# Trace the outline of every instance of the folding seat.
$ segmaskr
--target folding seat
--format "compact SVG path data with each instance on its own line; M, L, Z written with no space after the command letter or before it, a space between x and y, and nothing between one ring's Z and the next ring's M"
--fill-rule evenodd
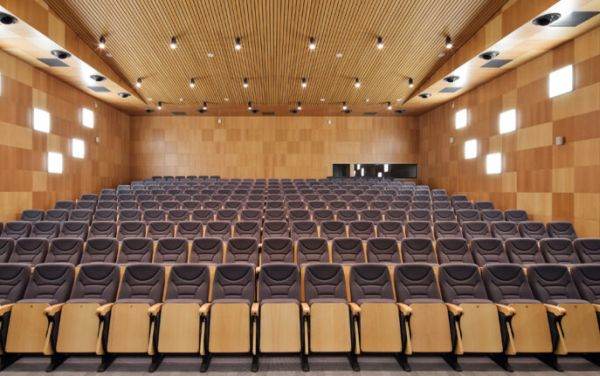
M312 211L320 209L326 209L327 207L327 206L326 202L322 201L309 201L308 204L308 210Z
M266 201L265 204L265 209L284 209L285 207L285 203L282 201Z
M122 240L127 238L138 237L146 237L146 226L145 222L139 221L127 221L119 223L117 238L118 240Z
M95 221L116 222L118 213L116 210L110 209L100 209L96 210L93 216L93 221Z
M16 240L15 245L8 259L8 262L13 263L25 263L33 265L36 265L43 262L49 249L49 240L42 238L21 238Z
M474 205L475 209L480 210L488 210L495 209L494 206L493 202L489 201L475 201Z
M103 202L112 201L117 201L118 198L117 195L113 192L110 193L102 194L98 197L98 202L100 202L105 201Z
M119 245L117 240L113 238L94 238L88 240L85 244L81 260L81 264L96 262L103 262L114 263L116 260Z
M153 222L149 222L148 224L146 236L153 240L157 240L165 238L170 238L174 237L175 229L175 223L168 221L157 221Z
M172 209L167 212L167 221L174 222L172 223L176 224L182 221L188 221L190 218L190 212L186 209Z
M116 201L98 201L96 208L98 210L117 210L118 206L118 202Z
M302 197L300 194L294 193L296 194L286 194L284 198L286 202L287 201L302 201Z
M455 349L460 353L485 353L500 366L508 371L512 370L505 354L507 343L504 339L509 337L506 323L513 312L500 306L496 306L489 298L478 268L475 264L464 264L452 263L439 266L439 282L442 296L451 314L451 325L457 326L456 337L457 342Z
M330 262L329 251L328 245L326 240L322 238L302 238L304 239L299 239L296 246L297 262L300 265L311 262Z
M330 240L334 239L338 237L346 237L346 228L344 223L340 221L323 221L320 226L321 237L326 238L324 239Z
M285 210L281 209L266 209L264 215L265 221L282 221L286 220L286 214Z
M494 238L482 238L480 239L473 239L470 243L471 252L475 263L480 266L492 263L508 263L509 261L508 255L505 250L502 240Z
M252 371L258 371L258 359L256 355L256 344L257 340L256 323L259 309L258 304L254 305L255 281L255 270L252 264L242 263L217 265L213 282L212 303L201 308L202 322L202 332L204 347L201 351L203 358L201 372L207 372L212 354L225 353L252 353L253 357Z
M145 263L152 262L153 254L153 243L152 239L146 238L128 238L123 240L117 258L117 263L124 264L136 262Z
M457 221L456 215L455 214L453 210L443 209L433 210L433 218L434 222L441 221L446 221L444 222L453 221Z
M204 236L207 237L216 237L221 239L224 241L228 241L231 237L232 228L230 222L222 221L210 221L206 224Z
M306 202L312 201L316 201L320 199L319 195L315 193L308 193L303 195Z
M57 201L55 204L54 209L61 209L69 211L75 208L75 201L65 200L63 201Z
M316 223L312 221L293 221L291 225L290 231L291 237L294 242L301 238L314 237L318 237L318 227Z
M202 205L203 204L199 201L191 200L187 200L189 201L185 201L181 202L181 208L187 210L192 211L196 209L200 209Z
M263 227L262 236L263 240L272 237L290 237L290 230L287 221L265 220Z
M45 214L44 211L40 210L32 209L28 209L30 210L23 210L20 217L20 221L27 222L35 222L43 220Z
M182 238L164 238L158 240L154 256L153 263L186 263L188 259L188 243L186 239Z
M403 223L407 221L407 218L406 211L397 209L391 209L384 212L384 217L386 221L396 221L401 222Z
M492 235L496 238L498 238L504 241L511 238L520 238L521 236L519 231L518 226L515 222L502 221L500 222L491 222L490 226Z
M518 223L518 227L521 235L524 238L528 238L536 240L540 241L539 240L550 237L547 232L545 225L542 222L527 221Z
M382 213L380 210L374 209L366 209L368 210L364 210L360 211L360 220L365 221L378 222L382 220Z
M252 200L250 201L246 201L243 208L247 210L258 210L262 212L263 208L264 205L262 201L256 201Z
M453 203L456 202L468 202L468 198L464 195L460 195L456 194L458 195L453 195L451 196L451 200Z
M600 304L600 264L596 263L590 264L574 265L570 267L572 278L582 299L596 305Z
M163 203L168 201L172 201L173 200L173 196L170 194L164 193L166 194L156 194L155 197L156 201L160 202L158 203Z
M487 265L482 269L482 274L490 299L496 303L500 312L505 311L505 316L500 315L501 320L510 315L510 325L511 335L507 340L507 353L512 355L529 354L537 355L542 361L557 370L562 370L558 364L554 352L559 339L556 329L556 322L548 319L546 307L540 301L535 299L522 266L504 263ZM504 321L501 325L507 325Z
M505 219L506 221L510 221L519 223L521 222L528 221L528 215L526 211L522 210L506 210L504 213Z
M137 197L137 201L141 203L140 204L143 202L155 202L154 199L154 195L149 193L145 193L143 194L138 194ZM148 205L155 205L153 204L145 204Z
M268 193L266 196L266 200L275 202L282 201L284 200L284 196L282 195L280 191L276 191L280 193Z
M524 265L531 264L544 263L544 258L539 249L538 243L535 239L523 238L521 239L509 239L504 242L506 252L509 258L510 262Z
M348 226L348 236L358 238L362 240L366 240L372 237L375 237L375 228L373 223L369 221L351 221Z
M74 265L78 265L82 257L84 242L81 238L57 238L59 239L54 239L50 242L49 249L44 260L45 263L50 263L63 262L70 263Z
M167 212L171 210L178 209L180 208L180 203L177 201L165 201L161 203L160 208L163 210L167 211Z
M176 236L190 240L203 236L203 227L201 222L195 221L182 221L176 224Z
M433 235L431 223L427 221L408 221L405 225L405 232L407 238L415 238L419 237L422 238L433 239Z
M432 208L435 210L442 210L440 209L447 210L453 210L453 208L449 201L434 201L432 205Z
M59 238L72 237L76 237L81 239L86 240L89 228L88 222L72 221L68 221L61 224L59 235Z
M353 209L341 209L343 210L338 210L336 213L336 217L338 221L341 221L347 224L353 221L357 221L359 219L357 211Z
M374 196L375 198L374 194L361 194L357 196L357 200L366 202L367 204L374 200ZM371 192L378 192L375 190L371 190Z
M527 268L527 277L535 297L546 305L549 317L553 322L560 337L556 354L581 354L587 359L599 365L598 354L600 350L600 329L597 317L597 309L587 301L583 299L566 265L551 264L532 265ZM581 277L575 270L575 276Z
M78 201L96 201L98 200L98 196L95 194L82 194L79 199Z
M328 206L329 206L330 209L333 210L337 211L347 209L347 205L345 201L331 201Z
M377 237L380 238L389 238L397 240L402 240L404 237L404 230L402 222L396 221L391 221L382 221L377 223L376 227Z
M12 304L3 306L3 320L2 324L3 342L2 368L6 368L22 355L29 354L51 354L51 349L48 348L54 333L58 329L54 323L48 321L46 314L59 309L69 296L73 282L75 272L73 264L63 263L46 263L35 267L25 289L22 299L18 300ZM19 270L16 275L20 278L15 287L20 292L23 280L26 272Z
M140 204L140 209L143 211L152 210L156 210L160 208L160 205L158 201L141 201Z
M68 220L69 216L69 212L68 210L60 209L50 209L52 210L47 210L44 216L44 221L52 221L63 222Z
M452 206L455 211L464 210L475 210L473 205L471 202L465 201L457 201L459 202L454 202L453 201Z
M92 220L93 216L93 212L92 210L84 209L74 209L70 212L68 221L86 222L88 225Z
M96 201L78 201L75 206L75 209L90 210L94 211L96 207Z
M15 245L15 240L11 238L0 238L0 264L8 262L10 256L14 249Z
M346 238L337 238L332 241L331 246L332 261L335 263L358 263L365 262L366 260L364 249L361 239L354 237L350 237Z
M210 196L206 194L196 194L192 196L192 200L194 201L203 202L208 201L210 200Z
M432 196L447 196L447 193L445 189L432 189L431 192Z
M460 223L466 222L481 221L481 219L480 215L478 211L474 209L463 209L461 210L456 210L456 214L457 218Z
M254 221L242 221L234 223L234 229L233 227L234 237L251 237L259 241L260 241L261 230L260 226L260 222Z
M502 211L494 209L485 209L480 211L481 219L482 220L489 223L494 222L500 222L504 221L504 215Z
M243 221L253 221L261 223L262 219L262 210L256 209L245 209L240 211L240 220Z
M435 248L438 261L440 264L455 263L473 263L474 261L466 240L462 238L443 238L436 241Z
M188 201L189 201L192 199L191 194L185 193L181 193L179 194L175 194L174 197L175 201L182 203ZM195 192L193 190L189 192Z
M400 244L400 249L402 262L404 263L425 262L434 264L437 263L436 255L434 249L433 243L430 239L424 238L408 238L402 240Z
M189 259L189 263L222 263L224 255L224 242L219 238L195 238L192 243Z
M157 264L144 263L126 265L117 299L113 305L105 305L99 308L97 312L104 327L108 327L108 330L104 329L102 333L102 345L103 349L102 362L98 369L99 373L106 370L118 354L136 354L149 353L154 356L154 350L150 343L154 333L154 318L153 313L159 311L164 288L165 273L164 266Z
M391 203L392 208L405 210L409 210L408 209L410 205L410 201L412 200L412 196L410 195L405 194L401 194L396 196L396 200Z
M573 246L579 258L582 263L600 263L600 238L580 238L573 241Z
M263 241L260 256L260 265L275 262L279 262L294 263L294 249L292 240L289 238L268 238Z
M31 229L29 236L31 238L42 238L50 240L55 238L59 236L60 230L60 222L48 221L40 221L32 224Z
M241 210L243 205L244 204L240 201L225 201L223 205L223 209L233 209L237 211Z
M414 210L409 210L408 215L408 220L411 221L431 221L431 213L429 210L421 209L412 209Z
M434 233L435 239L450 238L463 238L462 232L460 226L458 222L452 221L439 221L434 223Z
M333 221L334 219L334 214L332 210L328 209L317 209L312 212L312 216L314 221L318 224L321 224L322 222L329 221Z
M489 226L487 222L479 221L471 221L467 222L462 222L461 225L463 232L464 239L471 240L479 238L491 238L492 236Z
M576 264L580 262L578 257L574 250L571 240L560 238L551 238L549 239L543 239L539 241L540 250L547 263Z
M346 286L343 268L341 264L324 264L308 264L303 275L304 286L302 307L304 319L304 327L305 333L309 333L308 338L308 348L304 350L307 355L314 353L347 353L352 369L358 371L359 367L356 357L355 327L351 321L351 314L346 294Z
M400 263L401 261L398 243L395 239L378 237L369 239L366 244L366 249L367 261L370 263Z
M409 211L418 210L423 210L430 211L431 209L431 204L428 202L417 201L413 201L409 207Z
M368 204L366 201L354 200L355 201L350 201L348 204L349 209L359 211L368 209Z
M128 194L120 194L122 193L118 194L118 199L119 207L121 206L122 202L131 202L135 201L135 194L131 193L132 194L126 193Z
M299 221L309 221L311 220L311 216L309 211L305 209L293 209L288 211L288 215L290 222Z
M164 221L166 217L166 214L164 210L160 209L150 209L145 211L144 210L142 219L147 223L151 222L155 222Z
M392 198L391 197L384 199L381 195L377 198L382 201L372 201L370 204L370 208L374 210L378 210L381 212L385 211L389 209L389 204L392 200Z
M307 206L305 202L303 201L288 201L285 203L285 207L288 211L289 212L299 210L297 211L301 211L297 213L301 213L303 211L307 211Z
M191 220L194 221L200 222L205 225L206 224L210 221L214 221L214 211L210 209L197 209L192 211Z
M576 239L577 235L572 223L568 222L560 222L556 221L554 222L547 222L546 228L548 233L551 238L562 238L571 240L571 241Z
M21 264L12 264L2 263L0 266L0 287L0 307L4 308L0 312L0 319L4 327L6 325L9 318L8 312L11 305L22 299L29 281L31 272L31 268L27 265ZM14 246L14 240L10 239L2 239L11 241Z

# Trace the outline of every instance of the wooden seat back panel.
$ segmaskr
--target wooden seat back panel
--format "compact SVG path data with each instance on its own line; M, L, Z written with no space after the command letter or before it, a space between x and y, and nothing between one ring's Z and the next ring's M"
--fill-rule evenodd
M500 327L497 309L494 304L486 304L468 303L459 305L463 308L463 313L460 319L460 326L462 342L462 348L465 353L499 353L503 351L500 331Z
M567 312L563 318L561 324L564 335L566 350L570 353L600 352L600 330L596 316L595 310L592 304L561 304L560 307L565 308Z
M399 312L398 306L394 303L365 303L361 305L360 320L360 346L362 352L402 352L402 345Z
M301 333L300 328L301 324L300 315L300 308L298 304L294 303L267 303L261 304L260 313L260 351L267 353L276 353L297 352L301 352Z
M452 351L452 344L450 332L450 325L446 305L442 303L422 304L417 303L411 305L412 312L410 318L410 334L412 351L416 353L443 353Z
M18 303L13 306L10 319L6 345L6 352L11 353L43 353L47 338L48 322L43 310L49 306L45 303Z
M107 350L111 353L146 353L148 350L150 331L150 319L148 314L149 304L120 304L118 303L113 306L111 315Z
M217 303L211 307L209 339L209 351L215 353L246 353L250 352L250 305L242 303L225 303L221 304Z
M199 311L200 305L192 303L167 303L162 306L161 311L158 350L161 353L200 353L200 316Z
M345 303L315 303L311 305L310 320L310 352L349 352L351 348L349 306Z
M546 310L543 304L511 304L510 306L515 309L515 314L512 319L511 324L515 349L516 353L548 353L552 352L552 341L547 316Z
M61 312L57 343L57 351L60 353L95 353L99 335L100 321L96 313L99 304L95 303L68 303L63 306Z

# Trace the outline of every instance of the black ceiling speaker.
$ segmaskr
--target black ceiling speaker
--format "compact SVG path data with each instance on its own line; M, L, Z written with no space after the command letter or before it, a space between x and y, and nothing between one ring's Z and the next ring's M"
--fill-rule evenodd
M0 23L1 23L5 25L9 25L17 23L17 19L13 16L9 14L0 12Z
M65 59L71 57L71 55L69 52L62 50L52 50L51 53L53 55L59 59Z
M90 78L95 81L98 82L104 81L106 78L104 76L98 75L91 75Z
M447 82L451 83L457 81L459 78L460 77L455 75L451 75L446 77L443 79Z
M123 98L123 99L127 98L132 94L125 92L121 92L117 94L120 96L119 97Z
M422 99L426 99L430 97L432 95L429 93L422 93L418 95L420 96L418 97L424 98Z
M532 21L533 24L539 26L546 26L557 20L561 17L561 13L549 13L543 15L536 18Z
M490 60L494 58L499 55L499 52L497 51L487 51L479 55L480 58L486 60Z

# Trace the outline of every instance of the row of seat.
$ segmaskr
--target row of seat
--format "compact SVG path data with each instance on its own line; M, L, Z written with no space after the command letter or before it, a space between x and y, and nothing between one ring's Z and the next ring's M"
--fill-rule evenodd
M454 369L459 370L458 356L474 353L485 353L506 370L511 370L509 355L533 354L560 371L557 355L580 354L599 365L600 341L599 317L600 304L600 264L574 266L570 269L562 265L532 265L525 268L512 264L493 264L481 269L472 264L448 264L437 267L422 263L388 266L384 264L309 264L300 268L292 263L274 263L262 266L257 275L254 265L245 263L212 265L180 264L167 267L157 264L140 263L123 266L107 263L84 264L77 268L67 263L50 263L37 265L32 271L26 264L0 264L0 283L11 288L0 290L0 318L5 337L1 343L3 369L22 355L39 354L50 356L48 371L56 369L69 355L96 354L102 358L98 371L105 371L118 354L147 354L153 357L150 371L156 370L166 354L199 354L202 358L201 372L208 370L211 357L218 354L248 354L252 356L252 371L258 371L260 354L293 353L300 354L302 369L309 370L308 356L321 353L340 353L348 355L352 369L360 370L357 358L360 354L393 354L404 369L409 370L407 355L422 353L440 353Z

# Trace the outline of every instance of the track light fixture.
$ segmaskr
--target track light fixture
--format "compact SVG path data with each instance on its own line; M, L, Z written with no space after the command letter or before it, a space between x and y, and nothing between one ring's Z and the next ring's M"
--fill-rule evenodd
M357 89L361 87L361 83L359 79L360 78L355 78L354 85L355 88Z
M237 52L238 51L242 49L241 38L239 37L237 37L235 39L234 48Z
M343 102L342 105L342 111L348 111L348 107L346 102Z
M387 111L388 110L390 110L390 112L393 108L391 102L388 101L386 104Z
M298 101L296 107L296 109L297 111L301 111L302 110L302 106L300 101Z
M307 86L307 79L306 77L302 77L301 82L301 86L304 90Z
M4 25L11 25L17 23L17 19L13 16L9 14L0 12L0 23Z
M376 48L380 50L384 48L383 38L380 36L379 35L376 39Z
M106 48L106 40L104 36L100 36L98 46L98 48L102 50Z
M408 78L408 84L409 88L413 88L414 86L414 82L413 78Z
M249 84L248 78L243 78L243 88L246 88L244 89L248 88Z
M207 103L208 102L203 102L202 110L205 111L207 111L208 110Z
M142 78L138 78L135 84L136 88L138 88L138 89L142 87Z
M189 87L193 89L193 87L194 89L196 85L195 80L194 78L191 78L189 83Z
M51 54L59 59L63 60L68 58L72 56L71 55L69 52L62 50L53 50L52 49Z
M452 40L450 36L446 36L445 41L445 48L449 50L453 48L453 44Z
M250 100L248 103L248 108L247 106L248 111L252 111L253 109L253 104Z
M171 39L170 44L170 48L174 50L175 49L178 47L177 40L175 36L174 35Z
M310 37L309 40L308 47L311 51L316 49L316 41L314 37Z
M160 101L157 103L157 108L158 110L162 110L162 107L163 103L164 102Z

